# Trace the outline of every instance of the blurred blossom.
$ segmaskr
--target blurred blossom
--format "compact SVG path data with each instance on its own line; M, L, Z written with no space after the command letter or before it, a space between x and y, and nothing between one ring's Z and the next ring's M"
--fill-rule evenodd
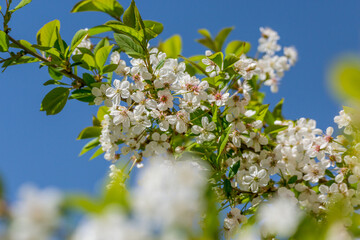
M349 234L346 228L342 222L337 222L332 225L331 226L327 232L326 236L326 240L340 240L338 239L345 240L349 240L353 239Z
M29 185L24 185L19 192L19 199L11 208L11 213L12 221L9 230L9 239L14 240L48 240L52 234L52 231L58 226L60 219L59 208L62 198L61 194L57 190L51 189L40 190L33 186Z
M296 230L300 220L301 220L302 214L299 208L294 202L290 201L286 198L280 196L262 205L259 210L258 219L261 226L262 233L266 236L267 235L277 235L281 237L290 237Z
M138 217L148 224L154 227L167 227L175 225L185 227L190 227L199 221L204 205L203 193L206 186L205 169L196 162L188 160L182 160L178 161L170 157L165 158L153 158L150 163L140 174L138 184L134 191L134 208Z
M72 240L125 240L136 240L151 239L150 235L146 231L146 229L142 227L136 222L127 219L126 215L117 209L109 207L104 214L95 216L90 216L84 220L76 230Z

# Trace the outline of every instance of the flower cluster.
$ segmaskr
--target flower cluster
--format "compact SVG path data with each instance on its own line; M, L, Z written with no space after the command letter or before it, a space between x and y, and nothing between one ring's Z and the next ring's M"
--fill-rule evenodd
M334 129L330 127L324 132L316 127L316 121L303 118L293 121L284 119L281 114L281 103L271 112L268 107L262 103L262 94L259 90L262 84L271 86L271 91L276 93L279 80L283 75L297 60L296 50L291 47L285 48L283 57L274 54L282 49L278 42L280 36L270 28L261 28L258 51L262 55L260 59L251 58L243 54L225 68L227 58L219 60L219 54L207 51L199 63L203 65L208 77L201 79L187 72L186 63L166 57L165 53L153 48L148 59L130 59L131 66L126 66L125 61L120 59L119 53L115 52L111 55L111 62L118 64L116 72L123 80L114 79L112 86L105 83L98 87L91 88L97 104L105 103L107 113L101 120L101 133L99 140L107 160L116 161L123 155L131 154L132 162L141 167L144 159L165 154L174 154L178 157L187 151L196 154L211 165L221 178L213 180L219 184L214 187L220 202L228 203L232 208L224 224L225 233L229 236L237 229L240 223L246 222L246 215L273 196L279 195L312 213L319 216L325 211L331 202L342 197L348 202L350 212L359 202L360 191L354 185L358 181L360 174L356 156L348 154L349 144L343 135L333 136ZM345 135L353 132L351 117L343 111L334 119L340 128L345 127ZM241 211L235 207L244 205Z

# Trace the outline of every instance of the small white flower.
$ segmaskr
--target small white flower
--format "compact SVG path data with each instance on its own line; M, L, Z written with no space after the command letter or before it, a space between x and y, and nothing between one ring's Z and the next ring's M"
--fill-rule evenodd
M245 175L243 178L244 184L249 186L250 190L254 193L257 193L260 187L263 187L267 185L269 181L269 178L267 173L265 169L261 169L259 172L256 166L250 166L248 174L250 175Z
M195 135L200 134L197 138L197 142L200 143L204 142L205 141L210 141L214 139L215 139L215 135L212 133L210 132L214 131L216 126L214 122L210 122L209 124L209 121L207 117L202 117L202 127L198 126L199 125L194 125L191 130L192 130L192 133L197 134Z
M344 133L345 132L346 134L350 134L352 133L351 122L351 117L347 114L346 114L344 110L341 110L340 113L340 115L335 117L334 120L334 122L338 124L338 127L339 129L345 127Z
M129 89L130 83L126 80L125 79L122 83L121 81L116 79L117 80L114 80L113 84L115 88L109 87L106 91L106 96L112 99L113 104L116 106L120 105L121 99L122 98L128 98L130 95Z
M157 92L158 98L158 102L157 106L159 110L164 111L168 109L173 107L173 97L170 91L168 90L161 90Z
M101 88L93 87L91 91L92 93L96 98L94 99L94 103L97 105L99 105L104 101L105 106L111 107L112 105L112 104L111 100L107 98L106 94L106 90L110 87L106 84L103 84L99 87Z

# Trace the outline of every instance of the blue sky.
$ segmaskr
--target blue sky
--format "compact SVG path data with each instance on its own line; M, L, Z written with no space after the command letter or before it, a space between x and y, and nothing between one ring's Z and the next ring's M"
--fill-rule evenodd
M277 94L268 94L266 101L274 106L281 98L285 98L284 116L293 120L301 117L314 118L322 129L333 124L333 117L340 111L341 104L332 95L326 81L326 75L333 61L343 54L351 52L360 55L360 2L356 0L338 1L332 0L312 1L308 0L298 1L280 0L276 1L260 0L256 1L240 0L195 0L172 1L166 0L138 0L137 4L144 19L155 20L164 23L164 32L158 37L163 40L174 34L181 34L183 41L183 55L188 56L204 53L205 49L193 40L200 37L196 30L206 28L216 34L222 27L235 26L234 30L228 40L243 40L251 42L255 50L259 33L259 27L267 26L277 30L281 38L279 43L284 46L294 45L299 51L299 61L282 79L280 90ZM52 186L69 191L79 191L93 193L98 189L110 163L100 157L89 162L89 155L78 157L81 148L87 141L76 141L77 134L85 127L91 125L91 117L96 111L96 107L90 107L83 103L70 100L62 112L55 116L46 116L44 112L39 111L41 100L52 87L41 84L50 79L45 69L39 69L37 64L9 67L0 77L2 92L0 96L0 174L4 178L9 199L15 198L18 187L23 183L30 182L42 187ZM83 13L71 14L70 10L77 1L69 0L34 0L31 4L17 12L10 23L11 35L17 39L25 39L35 44L36 32L46 23L55 19L61 20L61 37L69 42L76 31L81 28L96 26L110 19L103 13ZM119 0L125 8L130 4L130 0ZM1 0L0 5L5 6L5 1Z

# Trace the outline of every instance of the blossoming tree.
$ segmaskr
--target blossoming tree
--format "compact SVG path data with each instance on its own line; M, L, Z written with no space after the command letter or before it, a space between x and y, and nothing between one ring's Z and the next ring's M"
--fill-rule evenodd
M40 66L47 69L52 79L43 84L55 86L43 99L40 109L50 115L58 114L71 98L93 105L99 105L97 116L92 119L93 125L80 132L78 139L91 139L81 151L81 155L97 147L91 158L102 156L110 162L109 181L103 195L97 199L80 196L64 196L53 190L40 191L31 187L23 188L21 198L13 208L6 208L4 239L49 239L54 236L65 239L213 239L238 237L272 239L278 237L300 239L318 239L329 233L344 239L359 235L359 214L355 211L360 205L360 190L358 185L360 174L357 111L346 107L334 119L344 134L335 135L332 126L323 131L317 128L315 120L301 118L297 120L285 119L282 114L283 100L271 107L263 102L263 87L270 87L271 92L277 92L280 79L297 62L297 53L294 47L280 47L278 33L270 28L260 28L260 38L256 56L249 56L250 43L236 40L223 44L233 28L224 28L214 37L205 29L198 30L203 38L197 41L208 48L204 55L188 57L181 56L181 38L175 35L155 47L148 43L162 32L163 24L142 18L133 0L126 10L115 0L83 0L75 5L71 12L94 11L107 13L113 19L92 28L79 30L70 42L63 40L59 32L60 23L57 19L44 25L36 35L37 43L13 39L9 26L12 15L32 0L23 0L13 8L9 0L1 12L3 19L3 29L0 33L0 50L7 56L2 58L2 67L38 62ZM75 227L65 228L62 219L72 219L72 213L80 209L87 217ZM132 190L126 190L126 182L135 166L140 168L138 185ZM220 212L226 212L227 216L218 223ZM309 236L309 224L317 227Z

